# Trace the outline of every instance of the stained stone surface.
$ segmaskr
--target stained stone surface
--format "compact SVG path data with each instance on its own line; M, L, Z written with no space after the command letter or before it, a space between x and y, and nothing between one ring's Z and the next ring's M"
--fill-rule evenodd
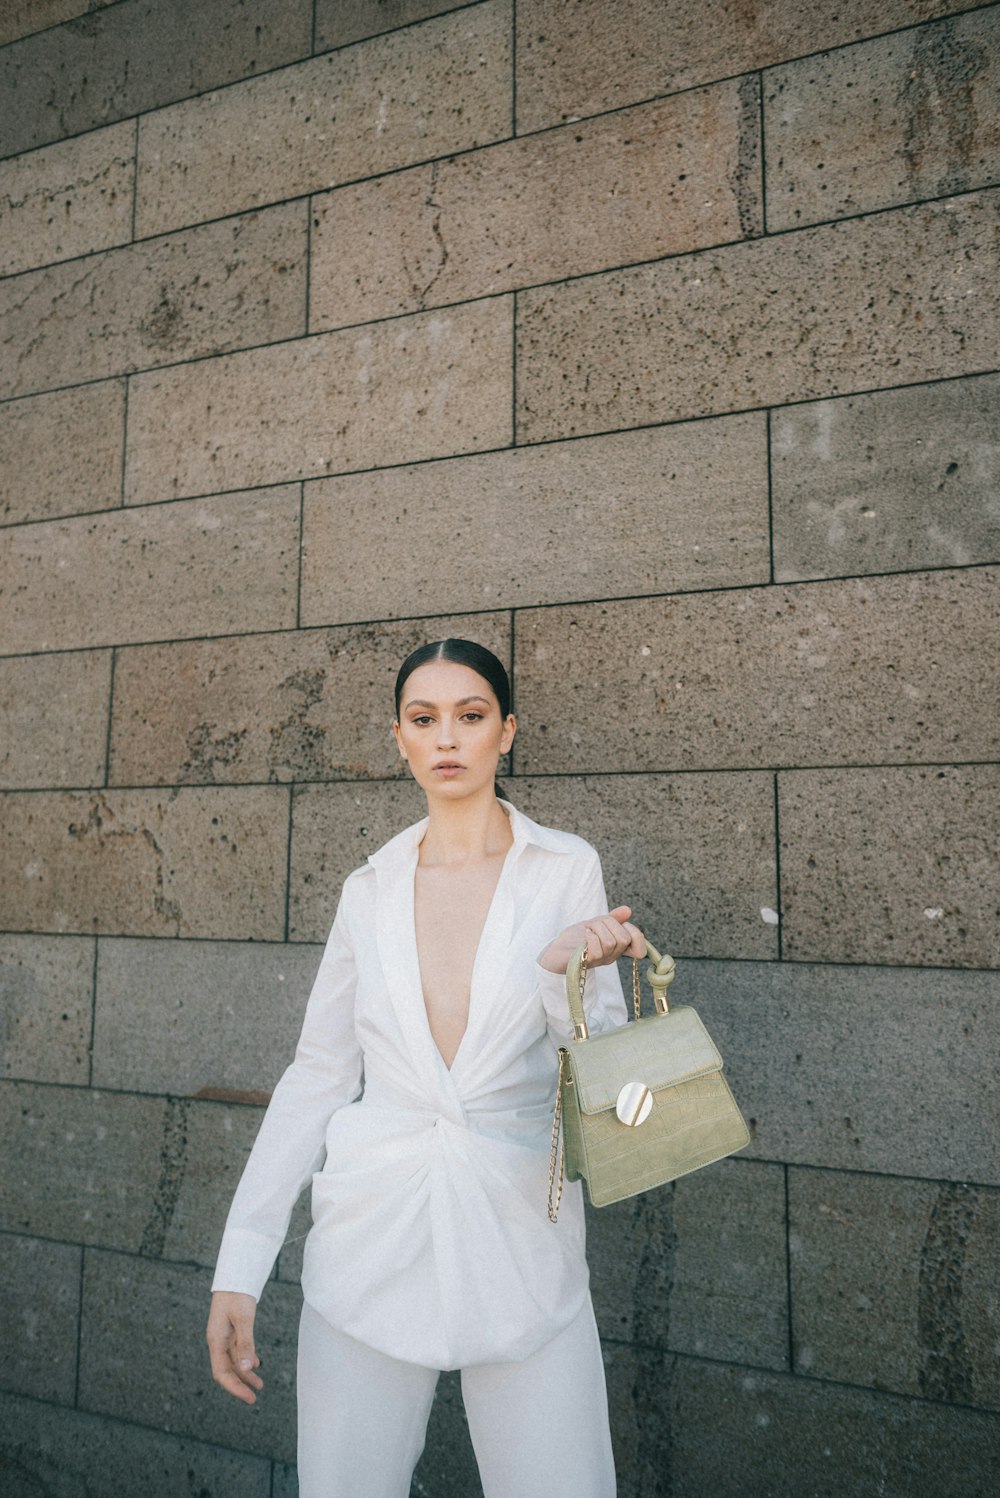
M291 203L223 222L111 250L76 261L30 271L0 283L0 319L5 354L0 396L17 396L296 336L305 330L306 223L304 204Z
M556 603L565 600L729 586L767 581L769 564L765 418L752 414L332 478L305 486L301 610L303 624L323 624L335 618L422 614L430 596L459 609ZM384 539L376 549L370 544L373 530Z
M135 138L135 127L129 121L17 158L0 161L0 202L3 206L4 237L0 243L0 276L128 242L131 237Z
M315 14L316 50L343 46L392 29L420 22L430 17L458 8L464 0L315 0Z
M1000 375L983 376L786 407L771 414L775 573L780 580L974 564L1000 560Z
M121 492L125 381L111 380L0 404L0 522L7 523L36 520L77 512L103 510L121 505Z
M788 1364L787 1280L783 1167L739 1158L719 1162L657 1190L588 1213L588 1257L591 1267L591 1286L600 1332L606 1342L626 1342L785 1371Z
M218 491L505 446L511 442L510 372L512 317L510 299L496 298L359 329L344 330L137 377L130 384L126 496L148 500Z
M110 4L115 4L118 0L8 0L0 20L0 45L5 45L20 38Z
M54 1087L7 1081L0 1084L0 1114L8 1155L0 1207L3 1230L66 1242L104 1245L139 1252L145 1239L159 1234L161 1219L156 1194L161 1172L161 1151L173 1125L165 1100L107 1093L76 1087Z
M301 1297L296 1287L270 1283L260 1303L255 1324L255 1342L265 1364L266 1393L251 1410L212 1384L204 1336L212 1271L89 1249L85 1255L79 1404L83 1409L213 1442L233 1449L290 1460L295 1448L294 1378L295 1350ZM147 1336L150 1323L157 1326L162 1343L160 1357L162 1376L156 1380L134 1378L134 1347Z
M995 1064L1000 1028L1000 973L798 962L777 963L693 961L680 965L673 992L697 1009L724 1058L727 1077L753 1135L745 1155L836 1169L1000 1185L1000 1130L995 1125Z
M322 950L306 945L106 938L100 942L97 968L93 1082L97 1086L194 1096L222 1091L254 1095L271 1089L291 1056Z
M107 738L111 663L109 651L0 658L0 713L5 727L0 743L0 789L91 785L103 781Z
M356 323L689 250L761 232L759 102L755 78L733 81L598 119L337 189L312 202L310 329Z
M295 622L300 500L297 487L286 486L275 489L225 495L187 502L133 507L102 515L69 518L0 530L0 636L10 651L55 650L172 637L288 627Z
M0 993L4 997L0 1017L0 1076L40 1082L88 1085L89 1053L93 1008L94 941L92 937L15 935L0 936Z
M196 1498L239 1492L242 1498L271 1498L271 1462L217 1445L182 1439L150 1428L44 1404L36 1400L4 1395L0 1396L0 1469L4 1474L7 1498L36 1498L43 1493L65 1498L119 1498L133 1489L137 1472L142 1474L142 1491L146 1498Z
M803 1498L804 1494L861 1497L877 1492L889 1498L955 1498L955 1474L961 1474L961 1492L969 1498L993 1498L998 1427L995 1415L808 1378L797 1378L690 1359L678 1359L669 1387L669 1422L664 1417L662 1399L650 1412L649 1430L667 1426L671 1434L668 1460L661 1469L660 1484L640 1491L652 1498L664 1491L664 1472L669 1473L671 1498L747 1498L748 1494L766 1494L770 1498Z
M74 1400L82 1249L74 1245L43 1242L31 1237L0 1234L0 1268L5 1292L0 1304L0 1336L5 1353L0 1368L0 1387L55 1403L72 1404Z
M279 787L221 788L160 791L9 793L0 797L0 833L8 856L0 871L0 929L277 940L283 937L288 823L288 791Z
M726 0L709 0L697 8L663 4L660 0L623 0L611 7L602 0L518 0L518 133L617 107L824 50L969 7L966 0L852 0L834 7L803 6L799 0L780 0L735 11Z
M510 615L494 613L240 637L121 651L117 654L110 782L140 784L379 779L407 774L391 733L394 682L400 664L413 649L430 640L454 636L476 640L510 664ZM343 577L350 587L351 561L342 555Z
M777 67L765 73L764 131L768 146L767 181L768 227L771 232L810 222L871 211L897 203L963 192L995 182L1000 174L1000 13L992 6Z
M518 771L550 773L599 769L653 770L993 758L1000 744L997 569L977 569L783 587L773 586L546 609L520 615L517 622L518 707L523 721L516 750ZM579 683L596 677L602 681L600 710L580 711Z
M766 773L678 775L548 776L510 781L511 799L538 823L572 830L592 842L601 856L610 905L629 904L660 950L693 956L775 957L776 932L768 917L775 905L774 839L772 777Z
M796 1370L812 1377L832 1377L839 1382L912 1394L936 1401L997 1409L1000 1405L1000 1381L995 1351L1000 1329L1000 1311L995 1292L995 1269L1000 1242L1000 1191L966 1183L914 1181L793 1169L789 1175L791 1279Z
M996 341L990 315L1000 268L995 227L1000 195L996 190L807 229L518 294L518 441L533 441L840 394L876 386L937 379L993 369Z
M23 40L0 55L0 89L7 100L0 132L0 155L10 154L145 111L173 100L271 69L309 54L312 0L286 0L278 7L269 0L177 0L165 6L157 0L125 0L121 3L66 6L43 0L46 27L76 11L77 17ZM100 7L101 14L79 14Z
M930 766L783 772L778 778L784 956L798 960L864 962L984 968L1000 967L1000 926L997 919L998 810L1000 806L1000 770L996 765Z
M140 126L136 232L148 234L318 190L508 136L511 116L510 0L487 0L413 30L405 29L146 116Z

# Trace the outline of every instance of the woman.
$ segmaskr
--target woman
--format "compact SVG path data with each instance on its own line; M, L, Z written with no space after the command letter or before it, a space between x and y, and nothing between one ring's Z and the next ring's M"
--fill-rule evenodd
M468 640L447 640L420 647L404 661L396 682L395 743L427 798L427 818L394 838L348 877L308 1005L295 1060L278 1083L232 1205L219 1257L208 1329L213 1375L222 1388L251 1405L262 1386L253 1339L254 1312L300 1190L312 1178L313 1226L306 1241L298 1366L300 1498L405 1498L421 1448L439 1369L461 1368L463 1395L486 1498L611 1498L615 1491L602 1360L589 1295L580 1186L568 1186L557 1226L547 1219L548 1155L558 1047L571 1033L564 978L569 959L585 939L593 974L586 987L591 1031L624 1024L626 1013L614 960L646 951L627 906L608 911L597 853L573 834L541 828L497 797L494 775L516 732L506 671L493 654Z

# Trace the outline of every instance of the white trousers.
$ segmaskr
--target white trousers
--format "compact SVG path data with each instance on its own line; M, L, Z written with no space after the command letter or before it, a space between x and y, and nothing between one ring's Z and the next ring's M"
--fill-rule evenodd
M485 1498L615 1498L616 1484L610 1439L604 1367L590 1299L568 1327L523 1362L480 1365L461 1371L462 1393ZM333 1329L310 1305L303 1305L298 1352L298 1470L300 1498L409 1498L412 1472L422 1452L438 1371L393 1359Z

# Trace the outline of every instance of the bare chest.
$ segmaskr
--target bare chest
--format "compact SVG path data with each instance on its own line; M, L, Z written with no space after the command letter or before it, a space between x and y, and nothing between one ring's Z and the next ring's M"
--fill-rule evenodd
M479 944L504 861L504 854L493 855L470 868L462 865L416 869L414 899L415 929L424 1002L431 1033L446 1064L450 1067L468 1024L472 975Z

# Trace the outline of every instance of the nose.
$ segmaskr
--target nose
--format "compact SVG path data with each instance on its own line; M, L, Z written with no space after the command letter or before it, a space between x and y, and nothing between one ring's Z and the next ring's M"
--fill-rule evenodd
M453 747L456 739L455 727L450 718L442 716L439 725L437 740L440 749Z

